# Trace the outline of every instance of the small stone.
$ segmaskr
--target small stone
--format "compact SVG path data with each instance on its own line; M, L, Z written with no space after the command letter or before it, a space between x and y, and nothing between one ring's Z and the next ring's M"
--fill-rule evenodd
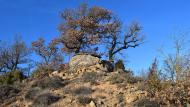
M90 107L96 107L95 103L92 101L90 103Z

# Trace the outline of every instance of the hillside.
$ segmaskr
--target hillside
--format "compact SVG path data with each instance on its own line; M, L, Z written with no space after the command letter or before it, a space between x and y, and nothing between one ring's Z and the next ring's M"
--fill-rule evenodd
M175 105L179 97L180 101L189 101L190 89L189 85L185 88L189 94L182 93L183 89L179 86L177 91L173 90L169 94L164 90L159 93L155 93L157 97L150 97L150 93L146 84L144 80L139 77L134 77L130 71L123 70L118 68L117 69L112 67L110 62L102 60L100 58L90 55L78 55L73 57L69 63L69 68L60 70L61 71L48 72L23 80L22 83L17 83L13 85L6 85L0 86L0 101L1 107L149 107L172 106L181 106L179 105ZM178 92L178 98L175 97ZM182 104L182 102L178 102L178 104ZM167 88L168 92L170 91L169 88ZM167 93L161 93L165 91Z

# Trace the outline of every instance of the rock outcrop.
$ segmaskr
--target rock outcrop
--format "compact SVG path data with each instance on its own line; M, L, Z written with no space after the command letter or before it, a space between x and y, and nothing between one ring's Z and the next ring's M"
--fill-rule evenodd
M75 56L70 60L69 65L71 71L76 71L77 73L86 72L84 71L91 72L98 72L100 71L109 72L113 71L113 64L112 66L111 62L103 60L102 61L99 57L87 54L80 54Z

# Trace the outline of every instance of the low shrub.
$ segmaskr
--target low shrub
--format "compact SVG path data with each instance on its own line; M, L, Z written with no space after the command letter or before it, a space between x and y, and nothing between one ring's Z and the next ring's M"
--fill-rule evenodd
M164 89L164 88L158 92L157 91L157 96L154 98L162 104L166 104L178 106L184 106L184 107L189 103L190 105L190 92L189 94L190 90L190 85L187 87L183 85L185 84L182 83L178 84L174 85L176 86L171 86Z
M89 104L90 102L94 100L93 98L86 96L80 96L78 97L77 98L78 102L83 105Z
M117 74L116 75L112 75L108 80L109 81L113 84L123 83L125 81L125 77L124 79L121 75Z
M66 87L64 90L65 95L66 94L70 94L74 96L79 96L84 95L82 96L87 95L88 95L94 92L95 91L91 89L91 88L83 86L81 86L77 88L70 87Z
M69 70L69 64L67 63L63 64L62 63L59 67L59 70L67 70L65 71Z
M118 94L117 96L116 94L117 100L118 98L119 103L121 103L125 102L124 95L122 94Z
M20 82L24 79L26 78L23 74L22 72L18 71L11 71L9 72L8 72L2 75L0 75L0 84L12 84L16 82Z
M27 100L34 100L37 95L39 95L39 94L41 90L38 88L33 88L31 89L26 93L25 98Z
M154 60L156 61L154 61L149 69L149 71L148 76L146 81L147 85L147 91L148 91L150 96L153 97L154 97L156 92L161 90L162 86L161 88L161 81L159 77L158 63L156 59Z
M34 78L40 78L47 77L49 74L50 73L54 71L49 71L46 69L42 68L38 68L32 72L31 77Z
M48 88L59 88L64 86L68 83L67 82L63 82L63 80L59 78L55 78L45 77L47 78L43 78L39 80L34 82L32 86L33 87L39 87L43 89Z
M7 99L17 96L19 94L20 90L12 86L7 85L4 85L0 86L0 103L7 100Z
M114 71L121 70L125 70L125 68L124 64L122 60L118 60L115 64L114 69Z
M93 91L91 88L83 86L80 87L72 90L72 94L77 95L88 95L94 92Z
M143 91L147 91L148 86L147 85L145 81L141 82L139 82L141 83L137 85L138 89Z
M34 101L32 105L32 107L45 107L53 103L57 102L60 98L60 97L55 96L49 93L44 94L40 95L39 95Z
M90 82L92 84L97 84L99 80L100 82L103 78L104 74L95 72L84 72L81 77L83 83L84 82Z
M137 78L132 76L130 73L123 72L121 73L116 73L111 75L108 79L108 82L109 80L111 84L119 84L124 83L122 84L129 83L133 84L139 82L137 81L141 81Z
M148 99L141 99L137 101L134 105L138 107L160 107L159 103L155 101L151 101Z
M173 106L182 107L187 107L188 102L190 105L190 99L189 95L190 97L189 91L190 93L190 87L189 83L187 86L186 84L182 82L180 84L176 83L174 86L173 82L169 81L163 81L159 83L159 88L159 91L158 88L154 88L156 87L158 87L158 86L153 87L151 90L150 83L148 86L147 83L142 83L139 88L139 89L144 90L145 90L149 93L148 94L147 98L155 99L153 100L155 101L161 105L165 106L166 105L173 107Z

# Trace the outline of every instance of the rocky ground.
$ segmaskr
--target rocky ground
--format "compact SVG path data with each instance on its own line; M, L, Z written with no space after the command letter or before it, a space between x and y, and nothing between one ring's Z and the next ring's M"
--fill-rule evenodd
M43 74L33 77L27 79L20 83L12 85L6 85L0 86L0 106L3 107L159 107L162 106L153 100L148 99L147 95L148 93L145 89L142 79L135 77L129 72L124 71L120 69L116 70L111 67L109 62L100 60L100 58L88 55L83 56L79 55L70 60L69 68L62 69L59 71L55 71L50 73L45 71Z
M5 93L5 96L2 96L1 101L1 106L4 107L8 106L13 107L48 107L46 106L53 107L125 107L134 106L139 99L141 99L147 95L146 91L139 90L137 86L138 86L138 83L132 84L125 82L125 80L118 80L113 76L117 75L119 75L115 73L117 72L107 73L85 72L75 77L67 79L62 79L58 77L51 77L37 78L25 81L25 82L16 87L12 86L4 86L4 88L9 88L8 92ZM6 95L6 98L2 98L5 97ZM3 89L6 90L8 89Z

